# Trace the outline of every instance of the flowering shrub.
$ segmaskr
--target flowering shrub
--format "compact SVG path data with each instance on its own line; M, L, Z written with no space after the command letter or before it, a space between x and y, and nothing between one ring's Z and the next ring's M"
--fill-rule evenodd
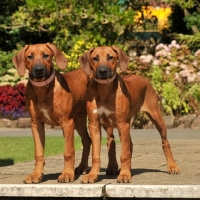
M8 85L4 86L0 86L0 118L18 119L19 118L24 117L28 117L29 116L27 112L25 110L25 100L26 90L24 84L19 84L15 86Z
M12 52L8 52L0 51L0 75L1 77L0 82L0 86L12 85L13 86L19 83L23 83L26 84L28 78L28 74L26 73L24 77L20 77L17 72L17 69L15 69L13 64L12 59L16 52L21 49L22 49L22 46L18 44L17 43L17 48L18 50L13 50Z
M79 67L80 67L78 60L78 59L85 51L90 49L90 48L98 46L98 45L97 41L93 38L86 42L87 39L82 36L83 37L76 36L74 39L74 44L70 50L69 51L68 55L65 54L65 55L68 59L68 64L67 71L70 71L75 69Z
M12 58L14 54L14 52L10 52L2 51L0 49L0 76L6 75L4 74L8 71L7 70L13 67L12 60Z
M155 59L151 64L160 66L165 71L167 75L171 75L170 74L174 76L174 80L177 80L179 83L184 76L185 80L186 78L188 83L194 82L196 81L200 82L200 50L199 50L192 55L190 51L186 45L180 45L175 42L177 41L172 41L168 46L163 44L159 44L156 48L156 52Z
M129 73L140 74L150 79L152 85L159 95L161 102L161 104L164 114L174 114L175 116L182 115L189 113L199 113L200 95L200 49L193 54L192 54L186 45L178 45L174 39L169 45L161 44L157 44L155 56L148 55L137 58L131 64Z

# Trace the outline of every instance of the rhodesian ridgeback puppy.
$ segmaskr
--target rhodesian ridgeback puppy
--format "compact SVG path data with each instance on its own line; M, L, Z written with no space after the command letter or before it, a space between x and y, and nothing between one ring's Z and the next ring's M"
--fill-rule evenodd
M92 167L89 173L82 178L83 183L93 182L97 181L100 168L100 142L101 132L100 128L102 124L107 131L108 135L109 164L108 165L107 174L112 174L116 172L117 162L116 163L114 138L112 131L113 127L117 128L119 132L121 143L121 154L120 158L121 162L121 169L116 182L125 182L123 183L131 182L131 167L132 145L130 134L130 121L132 117L140 111L145 112L156 127L161 136L162 142L162 147L167 160L167 166L169 174L175 174L179 173L179 169L173 158L169 143L167 139L167 133L165 124L161 115L158 103L158 98L156 93L148 81L141 76L133 75L127 76L123 78L117 73L117 67L124 71L128 68L129 58L124 51L114 46L110 47L105 46L91 49L82 55L79 59L79 61L83 69L87 76L93 73L94 77L90 80L89 87L87 94L87 99L86 106L89 119L89 129L92 142Z
M60 69L65 69L67 65L67 60L60 50L54 45L49 43L43 44L27 45L13 57L13 62L20 76L24 76L27 68L29 72L29 78L26 89L26 108L30 115L31 119L31 126L35 147L35 159L36 163L33 173L25 178L24 183L37 183L42 180L45 161L44 157L45 137L44 123L62 127L65 142L64 155L64 168L62 173L58 178L58 182L69 182L74 181L74 165L75 161L74 138L74 125L82 139L83 149L82 159L79 166L76 169L76 174L85 173L88 165L88 159L90 148L90 144L91 142L87 131L86 122L87 113L85 106L85 94L87 87L87 83L88 81L82 69L80 69L61 75L53 66L52 58L55 57L57 65Z

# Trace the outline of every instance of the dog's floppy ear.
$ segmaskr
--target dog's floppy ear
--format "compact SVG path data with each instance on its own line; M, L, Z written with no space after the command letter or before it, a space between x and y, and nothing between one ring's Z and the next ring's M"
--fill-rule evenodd
M68 61L66 57L64 55L61 50L57 48L54 44L46 43L47 47L54 53L54 58L55 56L56 63L59 68L63 70L66 69Z
M81 66L86 74L87 75L89 76L91 72L90 62L89 61L89 57L92 52L94 49L95 48L91 48L91 49L87 51L81 56L80 56L78 60Z
M16 68L19 75L20 76L24 76L26 71L26 65L24 61L24 56L25 52L29 47L29 45L25 45L25 47L18 52L12 59L12 61L15 67Z
M110 47L118 54L119 66L121 70L122 71L126 71L128 67L130 59L124 51L119 48L115 46Z

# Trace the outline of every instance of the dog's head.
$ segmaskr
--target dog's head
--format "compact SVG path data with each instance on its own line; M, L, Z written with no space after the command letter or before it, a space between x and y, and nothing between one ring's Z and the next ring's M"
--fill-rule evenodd
M84 72L89 76L92 69L95 78L96 80L107 81L116 75L116 69L118 65L122 71L125 71L128 67L129 62L129 58L126 53L119 48L114 46L109 47L107 46L103 46L101 47L93 48L89 50L85 53L79 58L79 62L83 68Z
M49 43L44 44L25 45L25 47L17 53L17 55L13 57L12 61L18 72L19 76L24 76L27 68L29 71L29 78L35 81L42 81L47 79L51 74L53 70L53 65L52 60L53 56L55 57L56 61L57 64L60 69L65 69L67 65L67 60L63 53L54 45Z

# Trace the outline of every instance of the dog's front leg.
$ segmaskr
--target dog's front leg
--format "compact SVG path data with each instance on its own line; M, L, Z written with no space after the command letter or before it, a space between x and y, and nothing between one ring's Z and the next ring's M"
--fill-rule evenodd
M121 168L119 176L117 178L117 182L120 183L125 182L123 183L131 182L131 156L132 154L131 149L132 149L130 145L131 145L130 139L131 141L130 134L130 127L129 123L121 123L117 125L118 130L120 135L121 145L121 158L120 156L121 164Z
M89 128L92 145L92 167L89 173L82 178L82 183L93 183L97 181L99 172L100 170L100 159L101 141L101 127L99 117L97 113L96 112L96 104L93 100L93 102L88 102L87 105L87 110L90 122L89 123Z
M41 182L43 176L45 160L44 159L44 154L45 138L44 123L42 122L36 122L32 121L32 126L31 126L33 138L34 138L35 152L34 154L36 163L35 162L35 167L34 172L30 175L29 175L25 178L24 183L37 183Z
M74 172L75 154L74 143L74 123L73 119L69 119L64 125L61 125L63 132L65 142L64 159L64 168L62 173L58 178L58 182L62 183L69 182L73 182L74 180L75 173Z

